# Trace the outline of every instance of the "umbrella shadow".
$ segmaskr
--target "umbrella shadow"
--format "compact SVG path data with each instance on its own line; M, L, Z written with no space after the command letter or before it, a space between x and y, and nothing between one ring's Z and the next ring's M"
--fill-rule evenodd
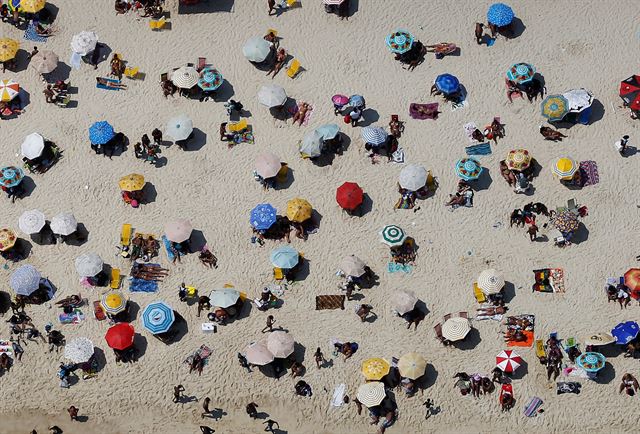
M54 4L48 1L47 1L44 9L39 12L38 17L40 21L45 23L50 24L54 23L58 16L59 8Z
M276 119L285 122L289 119L293 117L293 115L288 109L288 107L297 107L297 103L295 99L289 97L283 106L273 107L269 108L269 113Z
M143 189L143 204L150 204L155 202L157 197L157 192L156 188L153 183L147 181L144 186Z
M310 261L306 258L301 258L300 263L297 268L296 270L295 277L295 281L304 281L310 274Z
M20 100L20 109L23 109L29 105L31 101L30 100L30 93L23 88L20 88L19 92L18 97Z
M362 217L371 212L373 208L373 200L369 194L365 192L363 195L363 201L357 208L354 212L347 214L354 216Z
M514 17L510 25L498 29L499 33L503 36L508 39L514 39L522 35L526 29L526 27L522 21L522 20L517 17Z
M472 186L475 191L480 191L488 189L492 183L492 178L490 174L490 169L484 166L479 178L471 183Z
M148 341L146 337L138 333L137 332L134 336L134 342L133 344L136 350L136 357L139 358L144 356L148 347Z
M300 363L304 362L306 353L306 346L298 342L295 342L294 347L294 354L293 352L294 359Z
M23 49L19 49L16 54L15 59L15 68L10 71L17 73L26 70L30 61L30 53Z
M510 375L510 379L511 378L515 380L520 380L524 378L528 373L528 363L524 360L523 360L519 368L515 370L515 372Z
M349 7L349 9L347 17L352 17L359 9L359 0L350 0Z
M32 194L35 189L36 185L34 181L31 177L27 176L25 176L21 182L20 185L22 192L20 198L24 198L28 197Z
M213 93L212 97L213 101L218 102L225 102L230 100L235 94L234 88L232 84L225 79L224 80L220 87Z
M191 234L189 239L190 249L190 253L194 253L199 252L203 249L207 242L206 238L202 231L194 229Z
M571 242L574 244L579 244L588 240L589 235L589 231L585 225L581 222L580 221L578 228L574 233L573 237L571 238Z
M636 147L632 146L627 146L627 147L623 155L622 156L623 158L627 158L635 155L638 153L638 149Z
M514 298L516 294L515 291L515 287L513 283L505 280L505 284L503 288L503 299L505 303L509 303Z
M178 6L178 14L197 14L201 13L222 12L231 12L234 10L234 6L235 0L217 0L213 1L201 2L195 5L186 5L180 2Z
M605 362L605 366L599 371L595 381L600 384L608 384L612 382L615 377L615 369L613 365L609 362Z
M11 302L11 296L8 292L4 291L0 291L0 315L4 316L3 315L8 312Z
M189 138L185 141L184 150L190 152L195 151L199 151L207 142L207 134L203 131L198 128L193 128L193 131Z
M49 82L54 82L58 80L65 81L69 79L71 71L71 66L59 60L57 66L52 72L45 75ZM71 88L68 88L68 94L71 94ZM77 88L73 88L75 89L75 93L77 93Z
M360 121L357 125L361 127L366 127L378 122L380 118L379 113L375 110L370 108L366 108L368 109L363 110Z
M425 374L421 377L420 386L421 389L427 389L435 384L437 379L439 375L438 371L435 368L431 363L428 363L425 369Z
M230 322L243 319L249 317L253 308L253 304L249 298L245 303L243 303L236 317L232 318Z
M97 363L97 366L96 371L98 372L102 371L107 364L106 355L102 349L97 347L94 347L94 357Z
M65 238L65 244L78 247L84 245L88 240L89 234L88 230L83 223L78 223L76 231L70 235Z
M157 159L156 160L154 167L159 168L166 166L168 163L168 159L165 157L163 156Z
M336 154L332 152L323 152L321 155L315 158L311 159L311 161L315 166L320 167L324 167L332 165L333 161L335 160Z
M589 121L589 125L590 125L601 120L604 116L605 112L605 108L601 101L595 98L594 97L591 107L591 117Z
M136 302L132 300L128 300L127 311L127 317L128 321L126 322L132 322L136 320L138 316L138 314L140 310L140 305Z
M471 350L477 347L482 340L479 331L475 328L471 328L471 329L463 341L453 343L453 346L458 349L466 351L467 350Z
M293 183L295 179L294 170L289 165L288 168L285 181L283 182L277 182L275 186L275 190L281 190L289 188Z

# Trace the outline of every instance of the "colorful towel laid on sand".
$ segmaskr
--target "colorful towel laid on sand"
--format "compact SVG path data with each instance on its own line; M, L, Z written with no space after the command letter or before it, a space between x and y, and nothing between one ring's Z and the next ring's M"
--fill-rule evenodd
M557 385L557 395L563 394L567 393L580 394L581 390L581 383L577 382L558 382Z
M569 365L564 368L563 367L562 374L563 376L572 377L576 377L581 378L588 379L589 377L586 371L583 369L577 366L573 365Z
M163 235L162 238L163 244L168 257L169 261L173 262L175 256L172 251L171 246L171 242L167 239L165 235Z
M599 178L598 167L596 162L591 160L581 161L579 165L581 184L582 187L587 186L594 185L599 183Z
M535 316L530 314L522 314L524 315L508 316L506 320L506 325L509 333L513 333L520 330L526 339L518 341L507 338L507 334L505 334L505 340L507 340L507 346L512 347L514 346L519 347L532 347L534 342Z
M334 407L339 407L343 405L344 405L344 397L346 390L346 386L343 382L334 388L334 392L332 398L330 402L330 405Z
M391 273L402 272L407 273L407 274L412 272L412 266L408 264L402 264L390 261L387 266L387 272Z
M143 279L135 278L130 278L129 290L132 292L156 292L158 289L158 283L155 281L148 281Z
M193 353L186 358L183 362L184 363L190 366L191 366L196 355L201 357L204 361L204 365L208 364L208 357L212 354L212 350L207 346L203 344Z
M433 120L437 119L439 113L438 111L439 103L434 103L421 104L417 103L411 103L409 107L409 113L410 117L414 119L419 120L434 119Z
M12 342L10 341L0 340L0 354L6 354L11 357L13 357L13 349Z
M472 136L473 133L477 128L478 130L477 126L474 122L470 122L466 124L463 127L465 134L470 142L473 143L478 143Z
M76 308L70 313L63 313L59 314L58 319L61 324L78 324L85 319L85 317L81 310Z
M547 268L545 269L541 269L533 270L535 281L532 287L532 291L543 292L565 293L564 274L563 268Z
M26 40L28 40L36 42L47 42L48 37L44 37L37 34L35 25L32 20L28 25L26 30L25 30L23 38Z
M532 397L525 406L523 412L525 416L530 417L536 416L537 414L538 409L542 406L543 402L540 398L536 397Z
M467 155L472 156L490 155L492 153L490 145L487 141L487 143L482 143L465 147L465 151Z
M338 309L344 310L344 304L346 297L343 295L320 295L316 297L316 310Z

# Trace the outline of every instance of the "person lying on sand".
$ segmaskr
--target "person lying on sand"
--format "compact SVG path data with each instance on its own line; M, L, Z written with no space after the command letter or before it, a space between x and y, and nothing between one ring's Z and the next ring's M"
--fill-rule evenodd
M309 104L305 102L301 102L301 103L298 110L293 117L293 123L294 125L297 121L301 127L305 119L305 117L307 113L310 108Z
M96 77L97 84L99 84L109 88L120 89L127 89L127 85L121 83L117 83L112 81L110 81L102 77Z
M558 131L546 126L540 125L539 130L540 134L544 137L545 140L558 141L562 141L562 139L568 137Z

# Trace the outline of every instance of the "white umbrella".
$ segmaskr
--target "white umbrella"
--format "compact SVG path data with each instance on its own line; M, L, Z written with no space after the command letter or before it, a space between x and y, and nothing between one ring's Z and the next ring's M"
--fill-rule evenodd
M276 107L284 105L287 99L287 95L284 89L280 86L274 84L262 86L262 87L259 91L257 96L260 103L270 108Z
M182 114L170 119L167 124L166 130L166 134L171 137L175 140L184 140L189 137L193 130L193 122L186 114Z
M74 52L82 56L84 56L95 49L98 41L98 36L93 32L87 31L83 31L78 34L74 35L71 41L71 47Z
M282 168L281 159L276 155L267 151L266 153L261 154L256 157L255 166L256 171L261 177L266 178L270 178L276 176Z
M415 306L418 301L418 298L413 291L407 290L399 290L392 294L392 298L394 305L394 309L398 314L403 315L408 312L414 309Z
M271 44L263 38L258 36L259 37L253 37L248 40L243 47L243 54L249 61L258 63L264 61L268 56L271 50Z
M366 265L361 259L354 255L351 255L344 257L339 266L339 268L345 274L349 276L360 277L365 273L365 267Z
M40 210L34 209L23 212L19 219L18 225L21 231L27 234L34 234L39 232L44 226L46 222L46 218L44 214Z
M415 164L409 164L400 172L399 179L399 183L401 187L410 191L416 191L420 189L426 185L427 179L427 170L422 166Z
M52 218L50 226L54 234L66 236L71 234L77 230L77 222L73 214L67 213L60 213Z
M303 138L300 144L299 151L304 156L311 158L319 157L321 154L324 146L323 141L323 137L321 133L316 130L314 130L307 133Z
M569 103L569 112L580 112L584 109L591 106L594 98L592 93L589 90L582 88L570 90L562 94L566 98Z
M39 73L46 74L51 72L56 69L59 59L57 55L53 52L49 50L42 50L32 56L29 62L29 66L31 67Z
M189 89L195 86L198 82L200 76L197 70L193 67L188 66L184 66L173 72L172 76L172 80L173 84L179 88Z
M64 350L64 357L71 360L74 363L84 363L90 360L94 353L94 345L92 341L87 338L83 337L79 337L73 339L66 344Z
M464 339L471 329L470 321L467 318L457 317L450 318L442 324L442 336L446 339L450 341L458 341Z
M375 381L371 381L364 384L359 387L356 395L358 400L359 401L368 408L379 405L384 399L386 397L386 393L384 385L382 382Z
M98 255L94 253L87 253L89 254L84 254L76 258L75 262L75 266L78 273L81 277L92 277L96 275L102 271L104 264L102 258Z
M486 294L496 294L504 287L505 283L504 279L501 273L500 273L494 269L488 269L483 271L482 271L478 277L477 282L478 287Z
M21 152L22 156L30 160L34 159L41 156L44 149L44 137L37 133L33 133L26 136L21 146Z
M270 363L274 360L274 356L268 349L265 342L254 342L245 348L245 356L248 362L254 365L262 366L266 365Z
M270 333L267 339L267 348L275 357L280 358L286 358L294 352L295 346L295 342L293 337L288 333L284 331L275 331Z

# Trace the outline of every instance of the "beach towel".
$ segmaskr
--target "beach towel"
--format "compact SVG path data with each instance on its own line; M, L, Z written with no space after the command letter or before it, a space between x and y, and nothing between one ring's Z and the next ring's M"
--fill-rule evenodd
M197 350L186 358L183 362L184 363L190 366L191 366L192 363L196 355L200 356L203 359L205 367L208 363L208 357L212 354L212 350L207 346L203 344Z
M487 141L487 143L483 143L466 147L465 148L466 155L473 156L489 155L492 153L490 145Z
M574 365L569 365L564 368L563 367L562 373L564 376L571 377L576 377L581 378L588 379L589 377L586 371L583 369Z
M564 277L564 273L563 269L559 268L550 269L550 275L551 285L556 293L564 293L565 291Z
M171 249L171 242L167 239L165 235L163 235L162 238L163 244L168 257L169 261L173 261L175 257Z
M597 164L595 161L587 160L589 161L581 161L579 165L581 183L583 187L586 186L594 185L599 183L599 176Z
M473 133L477 128L478 130L477 126L474 122L470 122L466 124L463 127L465 134L470 142L473 143L478 143L472 136Z
M148 281L143 279L135 278L130 278L129 290L132 292L156 292L158 289L158 283L155 281Z
M59 314L58 319L61 324L78 324L85 319L85 317L81 310L76 308L70 314L64 313Z
M568 393L580 394L581 384L582 383L576 382L558 382L557 385L557 395Z
M537 415L537 413L538 409L542 406L543 402L540 398L536 397L532 397L525 406L524 409L524 415L528 417L532 417Z
M346 389L346 385L343 383L341 383L334 388L334 390L332 398L330 402L330 405L334 407L339 407L343 405L344 405L344 397Z
M435 120L438 116L438 110L439 105L436 101L436 103L421 104L415 103L411 103L409 107L409 114L411 118L419 120L431 119ZM421 112L424 110L426 112Z
M24 33L23 39L36 42L47 42L48 37L45 37L38 35L36 31L36 27L33 21L30 21Z
M345 310L344 304L346 297L343 295L320 295L316 297L316 310L338 309Z
M398 148L392 155L392 161L396 163L404 163L405 161L405 154L403 148Z
M508 341L506 346L513 347L532 347L534 343L535 316L530 314L521 314L523 315L512 316L508 316L506 322L508 330L520 330L525 337L525 341ZM522 328L522 324L526 324L524 328Z
M101 301L94 301L93 304L94 316L96 320L101 321L106 319L106 315L104 310L100 302Z
M387 266L387 271L390 273L403 272L408 274L412 272L412 266L408 264L402 264L390 261Z
M553 293L555 291L552 285L551 273L551 269L547 268L543 269L533 270L535 279L535 282L532 286L532 291Z
M13 349L12 342L10 341L0 340L0 354L6 354L11 357L13 358Z

